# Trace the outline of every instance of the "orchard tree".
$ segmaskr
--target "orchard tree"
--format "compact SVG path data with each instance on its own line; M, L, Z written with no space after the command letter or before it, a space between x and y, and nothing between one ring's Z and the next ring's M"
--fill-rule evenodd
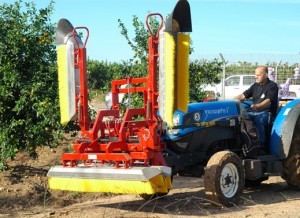
M115 79L118 79L123 78L122 75L126 75L126 72L124 72L126 69L126 64L122 63L112 63L105 61L101 61L89 59L87 60L88 82L89 89L99 89L102 93L105 92L109 91L111 87L111 81Z
M200 60L191 61L189 67L190 77L189 81L190 85L190 102L196 102L203 101L207 96L207 92L203 91L204 85L221 83L222 63L219 59L215 59L211 61L203 60L198 61Z
M132 50L134 55L130 59L129 57L129 62L123 62L124 65L127 65L127 69L123 72L128 74L127 76L139 77L143 77L148 75L148 40L150 35L146 26L145 22L139 21L138 17L134 15L133 18L132 23L134 30L134 37L131 39L128 34L128 31L124 23L120 19L118 20L119 26L121 30L121 34L125 37L125 39ZM156 16L151 16L149 19L149 25L154 35L155 35L158 29L160 24Z
M129 61L128 66L129 70L127 72L134 76L147 76L148 58L148 42L149 34L144 23L138 20L137 16L133 16L133 22L134 32L135 36L131 39L128 34L128 31L123 22L119 18L119 28L121 28L121 33L125 38L128 44L131 48L134 53L133 57ZM190 79L190 102L197 102L201 101L206 98L206 94L201 87L202 84L208 84L217 83L221 81L222 64L221 60L215 59L211 61L201 60L190 61L189 67ZM160 24L156 16L152 16L149 20L149 24L155 36ZM190 50L190 54L195 50L191 45Z
M58 85L57 77L56 58L55 46L53 40L55 28L50 19L54 2L50 1L48 7L41 9L37 9L35 3L24 3L20 0L12 4L0 4L0 112L0 169L4 168L7 159L14 158L16 153L21 150L29 152L31 156L36 156L36 146L52 145L56 143L60 135L59 130Z
M141 21L139 21L138 17L134 15L133 17L132 24L134 28L134 36L132 40L128 34L128 31L124 23L119 19L118 21L121 32L128 44L131 48L133 52L133 56L127 62L123 61L124 68L121 74L117 75L122 79L126 78L127 76L136 77L144 77L148 75L148 45L149 33L145 23ZM143 101L141 93L133 93L130 97L130 107L143 107ZM151 16L148 21L153 34L155 35L158 29L160 24L156 16Z

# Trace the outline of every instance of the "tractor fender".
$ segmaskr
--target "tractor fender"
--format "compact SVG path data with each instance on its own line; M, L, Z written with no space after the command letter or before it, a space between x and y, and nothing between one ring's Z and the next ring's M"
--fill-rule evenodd
M284 159L288 156L295 127L300 114L300 99L297 99L290 102L280 110L280 111L276 117L274 124L272 128L270 142L270 154L278 156L280 159Z

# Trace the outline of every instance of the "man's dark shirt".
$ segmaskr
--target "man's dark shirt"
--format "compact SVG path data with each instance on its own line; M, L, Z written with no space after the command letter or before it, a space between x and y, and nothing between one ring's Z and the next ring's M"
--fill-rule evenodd
M256 104L260 103L266 99L270 99L271 103L271 105L265 108L262 108L258 110L258 112L263 111L269 111L275 116L276 116L278 105L278 85L274 82L268 79L267 77L267 82L266 80L265 84L261 85L257 83L252 84L248 90L244 91L244 95L247 99L252 97L253 103Z

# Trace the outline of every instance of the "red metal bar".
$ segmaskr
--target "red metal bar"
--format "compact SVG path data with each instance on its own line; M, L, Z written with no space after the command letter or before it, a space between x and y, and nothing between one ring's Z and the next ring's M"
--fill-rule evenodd
M149 14L146 18L146 24L150 35L148 43L149 54L148 59L148 76L147 87L148 87L146 99L143 100L148 101L145 103L146 107L146 119L148 123L150 135L152 139L145 142L150 149L156 149L161 150L160 141L157 127L160 125L161 120L157 119L158 105L157 98L158 94L157 75L158 71L157 68L157 61L159 56L158 51L159 40L158 36L163 24L163 18L161 14L154 13L156 14ZM151 16L159 16L161 20L161 23L155 35L155 37L149 25L149 20Z
M127 161L131 160L131 158L129 154L125 153L112 153L108 154L102 153L82 153L84 154L65 153L64 155L63 153L62 159L66 161L77 160L98 160L111 161L109 160L116 161Z
M108 161L113 161L116 163L116 167L119 167L119 163L122 162L124 162L124 168L128 168L130 166L130 162L132 159L129 154L125 153L112 153L108 154L102 153L91 153L93 154L85 153L79 154L68 153L64 153L62 157L64 167L65 166L67 166L67 162L70 162L70 167L73 167L74 161L80 160L84 161L91 160L91 161L96 160L110 162Z
M105 136L103 122L105 117L110 117L108 116L114 117L116 118L120 116L120 114L118 110L100 110L97 115L93 126L91 131L92 133L92 139L93 141L98 139L98 134L100 129L101 133L101 136Z
M146 18L146 24L150 35L148 43L148 53L149 51L148 60L148 84L147 82L148 92L147 107L148 115L147 120L152 121L156 120L156 116L158 107L157 97L158 95L157 74L157 61L159 56L158 52L159 38L159 33L162 28L163 24L163 18L161 14L157 13L152 13L154 14L149 14ZM155 37L149 25L149 18L153 16L159 16L161 20L160 26L159 27L155 35Z
M86 57L86 44L89 37L89 30L85 27L76 27L75 29L74 27L72 34L78 48L74 48L75 63L75 67L78 67L79 69L80 84L79 103L78 113L79 115L78 123L80 127L82 132L88 131L90 126L90 119L88 115L88 91L87 78ZM87 37L86 38L83 47L80 47L80 45L77 39L77 36L76 29L85 29L87 33Z
M74 149L76 153L70 153L62 155L63 165L67 167L67 163L74 168L76 161L82 161L86 164L90 164L94 160L98 160L103 163L113 161L116 167L120 167L120 163L124 163L125 168L134 164L136 160L143 163L146 167L148 164L155 165L166 165L162 153L165 146L160 137L161 133L157 128L162 126L162 120L157 116L158 108L158 91L157 76L158 49L159 41L158 36L163 24L163 17L159 14L149 14L146 19L146 24L150 34L149 40L148 77L142 78L136 78L128 77L125 79L112 81L112 102L113 110L105 110L99 111L95 120L92 126L88 115L88 97L86 59L86 45L88 37L87 37L84 44L81 48L75 36L75 30L82 28L87 30L87 36L89 34L87 28L83 27L78 27L73 30L73 34L77 47L74 51L76 65L79 69L80 73L80 95L77 96L79 105L79 125L81 128L81 137L74 145ZM120 122L119 100L118 95L121 93L129 93L139 92L143 93L144 99L144 108L139 108L127 109L121 121ZM153 33L149 26L149 19L152 15L161 17L161 24L155 35ZM131 86L123 89L119 87L125 83ZM143 120L134 120L136 116L140 116ZM138 85L137 87L130 85Z
M130 93L139 92L145 92L143 91L147 90L147 86L146 86L148 78L132 78L130 77L126 79L117 80L113 80L111 86L112 84L111 90L112 88L112 108L115 109L120 109L119 106L119 96L118 98L119 93L128 93L128 87L126 88L120 88L121 84L122 85L144 84L144 86L136 87L130 87L129 90Z

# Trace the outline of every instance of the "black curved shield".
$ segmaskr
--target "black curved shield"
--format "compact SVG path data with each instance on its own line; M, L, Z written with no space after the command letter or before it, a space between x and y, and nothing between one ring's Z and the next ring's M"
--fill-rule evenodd
M165 31L170 32L192 32L192 26L191 17L190 6L187 0L179 0L175 7L173 11L167 19L165 25Z
M68 40L68 39L72 37L72 33L74 28L70 21L64 18L62 19L60 19L57 25L56 33L56 37L55 42L57 44L66 44ZM78 35L76 31L75 34L77 37L77 41L78 39L79 44L82 44L81 39Z

